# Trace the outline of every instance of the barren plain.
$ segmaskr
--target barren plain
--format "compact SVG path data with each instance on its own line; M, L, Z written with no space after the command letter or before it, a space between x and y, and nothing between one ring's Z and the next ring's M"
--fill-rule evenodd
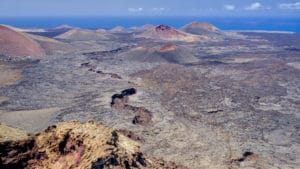
M295 33L223 31L207 23L203 24L191 23L180 30L164 25L157 26L147 25L145 27L107 30L103 29L89 30L67 27L47 29L40 31L22 32L22 35L38 46L44 52L40 55L20 55L18 43L18 53L13 54L11 49L1 49L0 64L0 123L12 127L23 130L30 134L35 134L58 122L66 122L74 120L85 122L91 119L104 125L121 131L126 135L142 143L140 149L146 155L157 157L193 169L233 169L238 168L251 169L297 169L300 165L300 34ZM10 51L9 55L2 51Z

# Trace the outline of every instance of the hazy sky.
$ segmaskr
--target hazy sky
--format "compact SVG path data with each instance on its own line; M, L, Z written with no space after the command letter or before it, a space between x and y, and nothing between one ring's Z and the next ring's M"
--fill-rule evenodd
M135 16L181 16L262 16L291 16L300 17L300 0L223 0L0 0L0 16L91 16L100 16L104 15L115 16L124 16L128 15Z

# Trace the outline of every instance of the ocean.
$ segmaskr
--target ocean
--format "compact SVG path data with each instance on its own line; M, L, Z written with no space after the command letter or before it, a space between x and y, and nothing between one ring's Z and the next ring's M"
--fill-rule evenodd
M223 30L260 30L281 31L285 31L300 32L300 17L296 18L289 18L279 17L275 18L267 17L108 17L100 16L98 17L95 16L91 17L0 17L0 24L6 24L19 27L44 27L49 28L54 27L65 24L75 27L94 29L99 28L105 28L109 29L118 26L122 26L127 28L137 26L141 26L145 24L152 24L156 25L160 24L164 24L179 28L184 25L192 21L201 21L208 22L218 27Z

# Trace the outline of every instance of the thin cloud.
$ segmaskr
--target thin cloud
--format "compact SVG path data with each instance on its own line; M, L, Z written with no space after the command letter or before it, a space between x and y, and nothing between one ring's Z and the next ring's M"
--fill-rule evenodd
M272 10L272 7L270 6L265 7L266 10Z
M161 12L166 10L166 9L162 7L158 8L156 7L151 9L153 10L151 11L156 11Z
M300 2L295 2L297 3L285 3L279 4L279 8L282 9L300 9Z
M228 5L224 5L224 9L230 11L232 11L236 9L235 5L234 5L226 4Z
M261 8L262 6L262 4L258 2L254 2L256 3L253 3L249 6L246 7L245 10L257 10Z
M143 10L144 9L140 7L138 8L128 8L128 11L131 12L142 12Z

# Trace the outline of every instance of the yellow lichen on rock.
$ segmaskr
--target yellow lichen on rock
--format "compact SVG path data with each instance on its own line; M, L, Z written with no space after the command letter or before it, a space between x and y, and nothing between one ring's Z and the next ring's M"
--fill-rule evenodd
M176 164L165 162L161 159L147 158L139 151L139 143L110 128L103 125L92 122L85 123L83 124L79 122L63 122L49 127L44 131L35 136L19 142L6 142L0 143L0 148L4 150L0 154L1 162L0 167L9 168L33 168L42 169L46 168L53 169L71 169L75 168L82 169L93 168L91 169L102 168L140 168L177 168Z
M6 141L19 140L27 138L28 136L26 132L22 130L10 127L3 124L0 124L0 142Z

